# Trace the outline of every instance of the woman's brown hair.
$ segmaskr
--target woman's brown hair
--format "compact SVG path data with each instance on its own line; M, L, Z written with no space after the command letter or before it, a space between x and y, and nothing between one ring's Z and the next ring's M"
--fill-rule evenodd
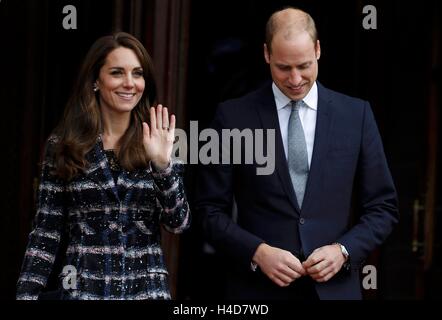
M99 38L90 48L83 63L75 86L66 106L63 117L54 133L58 141L55 148L55 159L56 173L61 179L69 180L82 171L88 166L85 156L94 146L103 129L99 105L99 93L93 91L93 85L98 78L101 67L105 64L107 56L115 49L123 47L133 50L139 60L143 70L146 87L139 102L131 112L130 123L128 128L120 140L118 155L119 160L123 168L130 171L147 166L149 160L146 156L142 142L143 136L142 121L148 122L149 107L156 103L156 85L153 72L153 66L151 58L141 43L130 34L120 32L112 35Z

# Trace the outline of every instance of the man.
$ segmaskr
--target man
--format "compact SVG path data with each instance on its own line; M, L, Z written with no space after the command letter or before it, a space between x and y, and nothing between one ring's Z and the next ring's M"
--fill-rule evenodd
M269 64L273 83L243 97L222 103L219 107L213 123L214 129L276 129L276 170L271 175L257 175L254 165L233 165L223 164L200 167L196 198L196 208L201 220L205 236L226 257L225 266L232 266L226 285L226 298L258 299L361 299L359 270L364 260L373 249L383 243L398 220L396 192L387 164L381 140L369 103L327 89L317 82L318 66L321 50L313 19L306 13L296 8L288 8L274 13L268 20L264 48L265 61ZM352 193L359 194L359 204L356 218L351 216ZM237 206L237 223L230 218L234 198Z

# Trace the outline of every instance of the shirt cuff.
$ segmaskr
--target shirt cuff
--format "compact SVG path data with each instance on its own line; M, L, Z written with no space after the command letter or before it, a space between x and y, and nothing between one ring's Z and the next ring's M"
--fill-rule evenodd
M258 265L254 262L252 260L250 267L253 272L257 272L256 271L258 267Z

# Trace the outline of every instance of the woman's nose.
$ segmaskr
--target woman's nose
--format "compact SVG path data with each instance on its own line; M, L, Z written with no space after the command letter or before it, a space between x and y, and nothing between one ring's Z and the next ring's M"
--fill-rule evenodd
M125 87L129 87L130 88L134 86L134 83L133 78L131 74L127 75L124 78L123 86Z

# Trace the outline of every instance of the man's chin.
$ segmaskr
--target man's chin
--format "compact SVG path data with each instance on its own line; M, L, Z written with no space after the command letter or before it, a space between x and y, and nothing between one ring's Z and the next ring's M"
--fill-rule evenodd
M308 91L307 90L307 85L302 85L304 86L299 87L299 89L295 89L291 87L285 86L284 85L283 90L281 90L286 96L293 100L298 100L304 98Z
M300 93L295 93L297 94L291 93L286 93L286 97L287 96L292 100L296 100L294 101L301 100L306 96L306 92L302 92Z

